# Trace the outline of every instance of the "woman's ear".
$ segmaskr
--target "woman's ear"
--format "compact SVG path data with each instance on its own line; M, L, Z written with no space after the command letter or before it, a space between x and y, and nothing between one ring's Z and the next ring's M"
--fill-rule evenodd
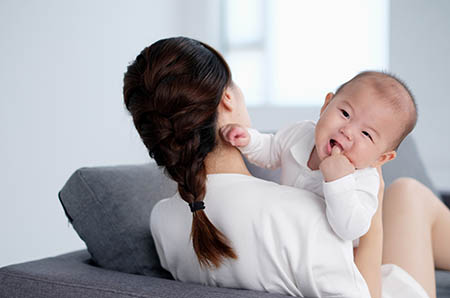
M324 112L326 108L329 104L333 98L334 97L334 93L330 92L326 94L325 101L320 111L320 116Z
M227 86L224 91L222 96L220 104L224 109L228 111L232 111L234 107L234 100L233 93L231 88L232 88L231 86Z
M390 152L383 153L374 164L373 164L370 166L377 168L375 167L381 166L390 161L396 158L397 153L395 152L397 151L388 151Z
M235 107L235 101L233 95L232 90L230 86L227 86L223 92L222 97L218 106L218 124L220 128L224 125L232 122L234 109Z

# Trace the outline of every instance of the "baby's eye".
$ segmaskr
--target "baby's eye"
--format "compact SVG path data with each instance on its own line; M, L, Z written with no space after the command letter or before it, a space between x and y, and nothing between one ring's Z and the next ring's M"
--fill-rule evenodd
M362 133L367 137L371 138L369 139L373 141L371 136L368 132L364 131Z
M345 111L346 110L341 109L342 114L345 118L349 118L350 115Z

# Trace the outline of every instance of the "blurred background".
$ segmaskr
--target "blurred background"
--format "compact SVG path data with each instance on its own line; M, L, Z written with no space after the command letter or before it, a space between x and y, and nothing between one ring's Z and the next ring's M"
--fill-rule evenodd
M391 71L409 84L416 97L419 109L419 122L413 133L428 172L438 190L450 194L450 104L448 88L450 84L450 0L319 0L311 1L289 0L121 0L21 0L0 0L0 166L0 266L36 259L84 248L83 244L68 222L56 195L72 173L79 167L142 163L147 162L149 157L135 130L122 102L122 78L127 66L143 48L162 38L182 35L205 41L222 52L230 64L234 78L246 96L254 128L272 132L294 121L305 119L316 120L325 95L362 70L370 69Z

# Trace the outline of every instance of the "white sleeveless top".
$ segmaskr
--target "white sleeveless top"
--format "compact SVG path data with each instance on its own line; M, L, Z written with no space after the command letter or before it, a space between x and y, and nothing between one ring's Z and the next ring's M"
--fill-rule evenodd
M228 259L217 269L201 269L190 239L192 220L192 214L188 205L177 193L173 197L162 200L155 205L151 213L150 226L162 267L169 271L176 280L220 287L241 288L302 297L325 297L370 298L370 294L366 283L353 261L352 242L341 240L331 229L325 215L325 201L314 193L239 174L215 174L207 176L205 203L205 212L210 220L230 241L232 247L238 256L237 260ZM383 270L391 276L398 277L397 270L417 284L406 272L395 266L394 270ZM394 297L428 297L423 295L411 296L414 290L407 295ZM383 297L390 297L389 290L383 287ZM397 280L395 286L398 291ZM406 287L410 288L407 282Z

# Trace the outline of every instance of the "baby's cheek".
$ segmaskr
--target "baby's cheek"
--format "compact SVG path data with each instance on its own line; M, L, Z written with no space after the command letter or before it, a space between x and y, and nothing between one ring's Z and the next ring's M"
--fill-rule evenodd
M346 155L347 158L352 165L357 169L364 168L365 166L363 162L356 156L353 154L349 154L351 155Z

